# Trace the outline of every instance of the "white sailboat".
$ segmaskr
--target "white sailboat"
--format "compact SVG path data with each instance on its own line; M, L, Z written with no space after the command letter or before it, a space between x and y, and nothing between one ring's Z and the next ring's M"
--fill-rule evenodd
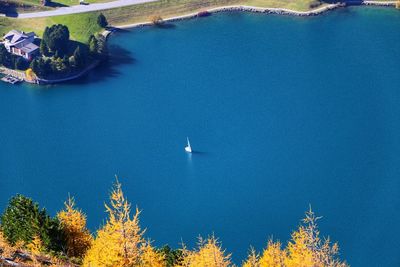
M189 153L192 153L192 150L189 139L187 136L187 146L185 147L185 151Z

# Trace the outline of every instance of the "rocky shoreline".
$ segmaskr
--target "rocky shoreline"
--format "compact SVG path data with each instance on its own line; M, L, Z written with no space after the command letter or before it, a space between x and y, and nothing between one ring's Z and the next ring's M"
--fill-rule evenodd
M190 19L203 16L207 14L219 13L224 12L242 12L261 13L281 15L302 16L314 16L319 15L328 11L336 9L346 5L342 3L336 3L334 4L330 4L308 11L297 11L288 9L280 8L265 8L253 6L241 5L224 6L220 7L212 8L207 10L174 17L164 19L164 22L173 22ZM154 25L151 21L143 22L118 26L113 29L104 31L103 35L107 37L110 34L115 30L120 29L126 29Z
M224 6L220 7L212 8L207 10L174 17L164 19L164 22L172 22L184 20L204 16L207 14L219 13L224 12L243 12L260 13L280 15L284 15L304 17L311 16L317 16L329 11L348 6L344 3L339 2L337 3L324 5L318 8L308 11L298 11L289 9L281 8L267 8L253 6L241 5ZM396 1L359 1L349 4L356 5L380 6L387 7L393 7L396 5ZM121 25L114 28L114 30L107 30L102 33L106 37L116 29L126 29L147 26L151 26L154 24L150 21L137 23L124 25Z

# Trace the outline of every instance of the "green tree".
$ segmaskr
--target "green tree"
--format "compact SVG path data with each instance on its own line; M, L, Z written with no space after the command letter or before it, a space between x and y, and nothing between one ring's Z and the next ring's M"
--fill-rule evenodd
M19 70L23 70L27 69L27 68L29 65L27 61L21 57L17 56L16 58L15 56L14 63L14 68Z
M31 62L30 67L33 71L38 77L43 78L47 76L51 73L51 62L49 59L37 58Z
M61 58L54 58L51 62L51 68L53 73L66 73L68 70L68 66L65 61Z
M183 254L181 250L180 249L174 250L172 250L167 244L160 249L159 250L159 251L164 257L166 263L166 267L180 266L179 265L183 259Z
M49 49L45 41L43 39L40 44L40 53L44 56L48 56L49 53Z
M100 27L104 28L108 26L108 22L106 18L103 13L102 14L101 12L97 18L97 23Z
M73 54L74 59L75 63L75 65L77 68L81 68L85 66L86 61L86 57L83 53L79 45L75 50Z
M43 40L45 44L51 52L59 54L57 55L59 56L63 56L68 50L70 34L67 26L59 24L55 24L57 25L53 25L49 28L46 28L44 32L42 42Z
M99 44L97 38L93 35L92 34L89 38L89 42L88 43L89 47L89 51L91 55L97 55L99 51Z
M15 245L18 241L22 241L27 244L31 243L35 236L39 236L46 248L50 250L59 251L63 245L63 239L58 220L50 218L45 209L40 209L37 203L34 203L31 199L21 195L17 195L10 199L8 206L1 217L1 225L4 236L10 244Z
M4 65L6 67L12 67L12 57L11 55L3 45L0 45L0 65Z

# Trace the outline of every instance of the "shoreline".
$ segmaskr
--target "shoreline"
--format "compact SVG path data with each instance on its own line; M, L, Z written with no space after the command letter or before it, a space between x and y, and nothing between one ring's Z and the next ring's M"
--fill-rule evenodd
M312 10L306 11L299 11L283 8L259 7L256 6L240 5L222 6L200 11L173 17L165 18L163 22L172 22L186 20L201 17L201 13L205 12L209 15L217 13L226 12L241 12L260 13L280 15L296 16L300 17L317 16L330 11L340 8L344 8L348 6L344 3L337 3L333 4L327 4L321 7ZM154 26L154 22L149 21L135 23L122 25L117 25L110 30L106 29L102 33L106 38L116 30L121 29L131 29L139 27L150 26ZM395 7L397 1L363 1L356 5L384 7Z
M314 16L319 15L328 11L336 9L340 7L345 7L345 5L341 3L334 4L330 4L308 11L298 11L289 9L281 8L266 8L254 6L240 5L222 6L209 9L201 11L178 16L171 17L164 19L164 22L172 22L190 19L194 18L199 17L201 12L205 12L209 14L209 15L217 13L226 12L240 12L261 13L281 15L300 16ZM130 24L115 26L114 29L125 29L141 27L146 26L153 26L154 24L150 21L144 21L146 22L141 22ZM107 37L112 31L107 30L103 31L103 35Z
M55 79L45 79L39 78L35 81L30 81L24 80L25 82L33 84L44 85L61 83L71 81L79 78L85 75L98 66L101 62L100 60L96 60L96 61L89 65L79 72L67 77Z
M163 22L173 22L191 19L204 16L208 16L213 14L225 12L245 12L293 16L302 17L316 16L340 8L344 8L349 5L342 3L336 3L334 4L327 4L315 9L307 11L299 11L283 8L276 8L241 5L221 6L178 16L170 17L163 20ZM86 67L86 68L82 71L71 76L59 79L48 80L39 78L36 83L25 79L22 81L29 83L35 83L39 85L44 84L53 84L71 81L81 77L97 67L100 62L96 62ZM119 29L131 29L148 26L154 26L154 22L148 21L116 26L113 26L100 33L107 39L111 34ZM357 4L358 5L388 7L395 7L397 1L363 1Z

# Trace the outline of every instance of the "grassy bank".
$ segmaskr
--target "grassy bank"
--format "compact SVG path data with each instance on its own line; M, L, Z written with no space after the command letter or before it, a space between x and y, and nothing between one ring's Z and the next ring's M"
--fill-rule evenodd
M106 10L102 11L106 16L111 25L121 25L146 21L152 16L159 15L165 18L203 10L214 7L226 5L242 4L247 5L254 5L262 7L273 7L290 8L296 10L308 10L311 0L300 0L296 1L286 0L161 0L156 2ZM101 30L96 23L96 18L100 12L92 12L88 13L54 17L48 18L24 19L6 18L0 18L0 33L1 35L12 29L20 29L26 31L33 31L40 35L42 34L45 27L57 23L61 23L69 27L71 34L71 38L80 41L85 42L90 35ZM73 1L71 0L60 0L63 1Z
M240 4L245 5L252 5L260 7L264 7L287 8L299 11L303 11L310 10L309 6L312 0L300 0L296 1L288 0L162 0L160 1L134 6L108 10L103 12L112 25L119 25L128 24L146 21L153 15L159 15L164 18L176 16L199 11L219 6Z
M151 16L158 15L165 18L182 15L220 6L241 4L261 7L284 8L300 11L305 11L310 10L310 4L316 0L216 0L160 0L160 1L125 7L106 10L102 11L106 16L110 24L116 26L148 21ZM96 23L96 19L100 12L87 13L47 18L25 19L20 19L0 17L0 34L3 34L11 29L20 29L26 31L33 31L40 35L42 34L45 27L57 23L61 23L68 26L70 30L72 39L85 43L90 35L101 30ZM60 0L58 1L67 4L78 0ZM90 0L87 2L102 2L111 0ZM39 0L15 0L20 1L39 2Z
M0 36L12 29L17 29L27 31L34 31L37 35L42 36L45 27L55 24L63 24L68 26L71 35L71 39L82 42L86 42L91 34L101 31L101 29L96 22L98 13L85 13L75 15L61 16L46 18L26 19L22 20L11 18L0 18Z

